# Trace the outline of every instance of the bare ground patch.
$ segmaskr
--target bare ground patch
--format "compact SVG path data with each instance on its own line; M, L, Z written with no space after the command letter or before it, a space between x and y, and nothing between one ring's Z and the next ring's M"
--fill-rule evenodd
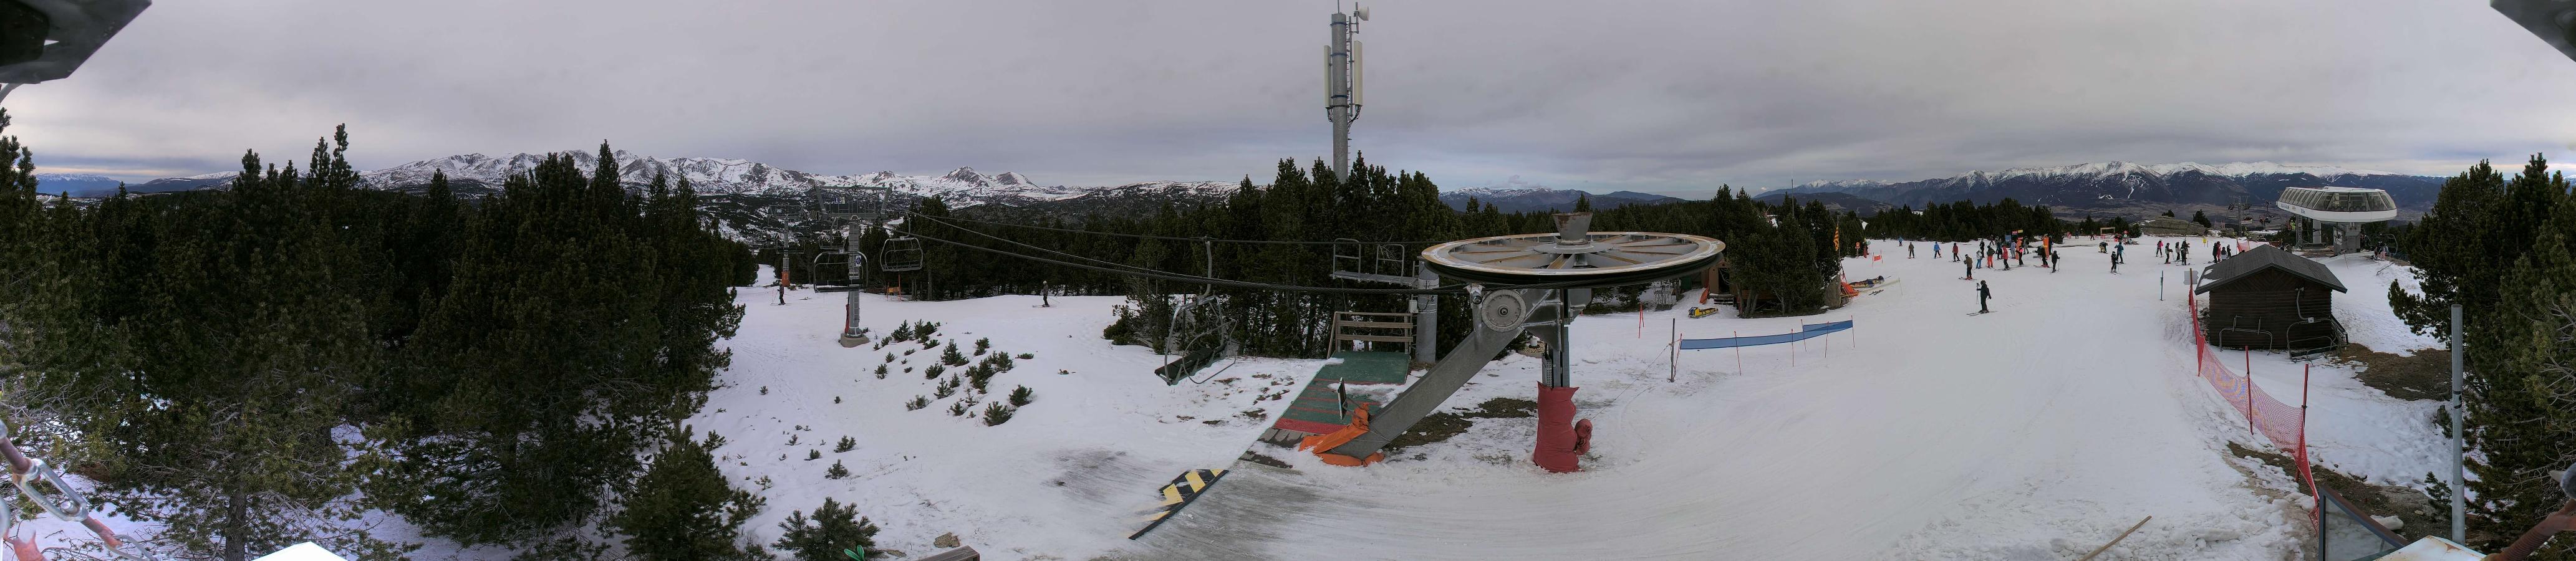
M2330 355L2332 362L2357 367L2359 381L2392 397L2404 400L2447 400L2450 381L2449 367L2450 353L2444 349L2416 350L2414 356L2408 357L2371 350L2359 345L2347 345Z
M1535 416L1536 402L1531 400L1497 397L1484 402L1475 410L1457 412L1443 411L1426 416L1406 432L1397 436L1386 448L1389 453L1413 446L1445 441L1466 431L1476 418L1525 418Z

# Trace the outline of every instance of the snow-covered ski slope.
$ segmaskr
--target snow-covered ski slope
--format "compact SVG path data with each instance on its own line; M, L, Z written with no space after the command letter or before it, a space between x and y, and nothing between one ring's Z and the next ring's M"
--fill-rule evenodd
M995 350L1036 355L994 379L988 403L1025 384L1038 398L1001 427L947 413L954 396L910 412L901 404L934 388L919 372L938 351L843 349L833 343L841 296L796 291L779 307L769 289L744 289L748 315L731 345L735 362L694 426L726 435L722 467L746 489L768 476L768 509L748 529L757 539L774 539L784 515L835 496L885 528L879 546L922 555L940 533L955 533L993 559L2058 559L2079 557L2149 514L2156 518L2116 547L2112 559L2282 559L2295 550L2307 507L2284 476L2222 452L2229 439L2266 448L2193 374L2179 265L2153 264L2152 246L2133 246L2119 276L2090 244L2065 247L2066 269L1978 270L1994 289L1996 313L1978 316L1973 286L1948 259L1906 259L1895 241L1878 241L1885 261L1847 261L1852 279L1882 275L1907 281L1821 317L1687 319L1683 310L1585 317L1574 324L1577 403L1598 428L1582 474L1548 474L1528 463L1534 419L1484 419L1455 439L1389 453L1389 462L1366 468L1330 467L1301 452L1260 446L1294 471L1232 462L1287 402L1256 397L1297 388L1321 360L1242 359L1207 383L1167 387L1149 373L1162 359L1139 347L1109 347L1099 336L1118 297L1056 297L1054 309L1020 296L949 302L867 301L866 322L880 337L904 319L942 321L940 340L991 337ZM2429 469L2430 445L2400 442L2431 434L2315 428L2320 465L2343 460L2387 481ZM1682 351L1677 382L1667 382L1666 328L1674 318L1689 338L1791 332L1802 322L1854 319L1856 330L1789 346L1731 350ZM2421 411L2352 383L2350 372L2318 368L2321 406L2331 385L2342 413L2319 411L2316 422L2421 424ZM1206 496L1141 541L1126 541L1160 485L1191 468L1235 468ZM1532 397L1538 360L1515 354L1490 366L1447 405L1470 409L1492 397ZM2346 278L2356 294L2336 297L2347 324L2367 324L2385 301L2384 278ZM2275 395L2298 396L2296 368L2257 353L2256 379ZM889 351L899 360L885 380L870 373ZM854 472L847 480L823 477L835 460ZM2336 261L2337 273L2369 275L2368 267ZM858 441L852 452L830 451L843 434Z

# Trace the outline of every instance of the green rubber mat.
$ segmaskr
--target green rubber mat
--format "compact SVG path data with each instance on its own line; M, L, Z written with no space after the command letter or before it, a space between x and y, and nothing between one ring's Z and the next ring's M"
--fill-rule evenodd
M1344 351L1333 354L1332 358L1341 359L1340 364L1328 364L1319 368L1313 379L1319 382L1339 381L1354 384L1397 384L1405 382L1411 365L1410 354L1397 352L1363 351Z
M1363 407L1376 407L1376 399L1361 395L1351 395L1347 404L1338 403L1339 397L1332 382L1319 380L1309 384L1292 402L1286 413L1274 423L1275 427L1319 434L1337 430L1349 423L1349 413Z

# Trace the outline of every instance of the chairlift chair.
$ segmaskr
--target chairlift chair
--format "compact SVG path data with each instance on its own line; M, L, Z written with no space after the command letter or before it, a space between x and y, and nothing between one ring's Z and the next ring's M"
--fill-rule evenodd
M880 269L885 272L901 272L914 271L923 268L923 259L920 240L908 235L886 239L880 253Z

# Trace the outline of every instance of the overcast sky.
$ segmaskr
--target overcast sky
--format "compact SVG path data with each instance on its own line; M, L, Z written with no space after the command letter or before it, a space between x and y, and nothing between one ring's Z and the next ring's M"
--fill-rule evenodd
M365 170L445 155L587 149L604 139L638 154L742 158L813 173L1018 171L1043 184L1095 185L1138 180L1267 180L1278 157L1317 158L1329 151L1320 68L1330 1L534 1L160 0L70 79L20 88L5 103L44 171L100 173L131 181L236 169L243 150L299 161L335 123L351 126L355 162ZM2576 65L2476 0L1808 1L1533 2L1514 0L1393 0L1368 4L1366 108L1353 139L1373 164L1425 172L1446 188L1511 184L1704 195L1722 183L1770 188L1801 180L1909 180L1983 169L2119 160L2148 163L2274 160L2448 176L2481 157L2515 162L2530 152L2576 152Z

